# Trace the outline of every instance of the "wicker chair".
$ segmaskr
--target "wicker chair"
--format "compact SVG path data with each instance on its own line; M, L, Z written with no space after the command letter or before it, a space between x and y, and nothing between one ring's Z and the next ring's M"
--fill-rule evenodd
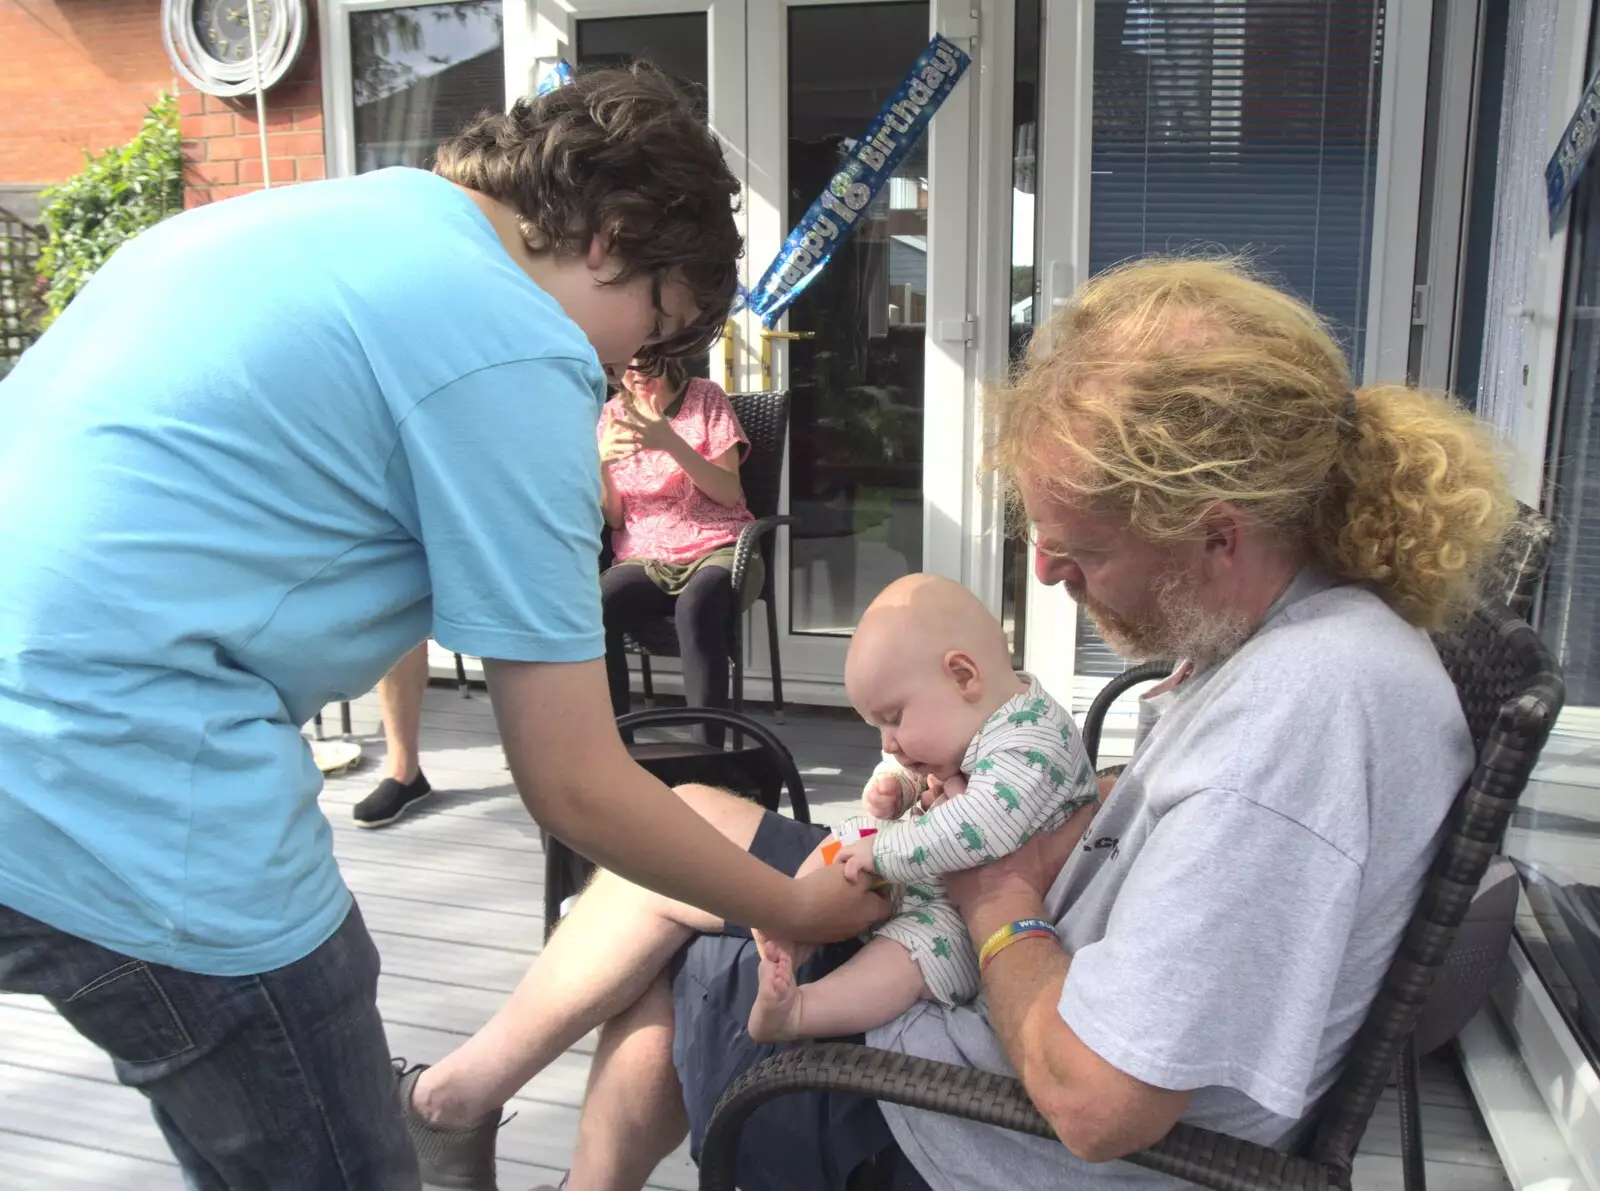
M736 543L732 577L735 611L728 626L730 667L732 672L731 708L743 712L744 646L744 586L750 560L758 551L766 569L761 592L756 596L766 608L775 720L782 724L784 711L775 592L776 570L773 532L778 526L792 524L792 518L778 514L783 463L788 430L789 396L785 390L729 394L729 400L750 444L741 461L740 477L746 503L756 519L744 527ZM646 708L654 707L654 688L650 657L678 657L680 651L674 618L657 618L637 634L627 636L625 648L639 656ZM453 656L458 690L463 698L470 698L470 686L461 654ZM612 563L608 531L599 557L602 572Z
M1555 659L1535 632L1500 603L1483 607L1455 630L1435 637L1440 656L1457 687L1478 754L1477 764L1452 813L1450 827L1394 960L1334 1088L1324 1097L1301 1149L1289 1154L1181 1123L1155 1147L1127 1156L1132 1163L1221 1191L1349 1189L1354 1155L1379 1097L1408 1046L1437 974L1445 965L1456 931L1503 839L1504 832L1563 702L1564 688ZM731 1191L742 1124L753 1110L774 1097L805 1090L845 1091L1049 1138L1055 1135L1018 1080L846 1043L796 1047L754 1067L728 1087L708 1128L701 1156L702 1191Z
M744 585L751 557L759 550L766 572L759 598L765 605L771 667L774 711L777 722L782 723L784 710L775 591L777 574L773 532L778 526L792 524L792 518L778 514L782 471L789 420L789 396L786 390L730 394L729 399L750 444L741 462L740 475L746 503L756 519L744 528L736 544L732 575L735 611L729 625L732 684L730 704L735 712L744 711L744 670L743 627ZM646 706L653 705L654 693L650 657L680 655L674 619L664 616L630 638L631 651L639 653Z
M619 718L616 724L630 755L637 763L670 787L697 782L735 791L776 812L786 792L793 817L800 822L810 822L807 794L791 752L768 727L739 713L709 708L675 708L634 712ZM595 866L559 839L541 831L545 854L544 907L547 938L560 920L563 902L581 889ZM734 745L730 750L713 747L696 740L636 741L635 734L646 729L670 727L699 727L710 723L731 730Z

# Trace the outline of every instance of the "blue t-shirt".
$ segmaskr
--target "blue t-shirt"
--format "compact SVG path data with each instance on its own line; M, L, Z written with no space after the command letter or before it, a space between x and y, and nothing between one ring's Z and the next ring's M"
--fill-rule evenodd
M337 929L350 905L317 798L322 782L299 728L327 700L358 695L430 632L445 647L490 658L555 662L592 660L604 653L597 575L601 488L594 438L605 378L583 332L517 267L468 195L429 173L400 169L262 193L184 214L145 233L119 251L0 386L0 903L130 956L218 976L266 971L305 956Z

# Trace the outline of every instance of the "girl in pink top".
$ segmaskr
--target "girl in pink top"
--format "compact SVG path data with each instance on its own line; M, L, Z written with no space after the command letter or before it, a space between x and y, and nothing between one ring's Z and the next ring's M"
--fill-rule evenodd
M735 610L731 578L733 547L743 526L752 520L739 479L740 446L749 445L724 391L710 380L689 377L681 364L672 360L659 378L628 369L622 377L622 391L605 405L598 428L605 518L611 529L615 563L601 577L608 677L614 714L623 715L629 708L628 672L622 637L647 620L670 615L676 619L687 702L692 706L726 707L728 695L728 624ZM759 556L752 559L744 590L753 600L764 580Z

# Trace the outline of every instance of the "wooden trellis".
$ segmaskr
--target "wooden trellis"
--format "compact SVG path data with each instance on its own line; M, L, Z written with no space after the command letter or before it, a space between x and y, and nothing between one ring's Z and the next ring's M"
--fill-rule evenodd
M41 230L0 207L0 376L4 375L38 336L44 308L37 291L38 264L42 240Z

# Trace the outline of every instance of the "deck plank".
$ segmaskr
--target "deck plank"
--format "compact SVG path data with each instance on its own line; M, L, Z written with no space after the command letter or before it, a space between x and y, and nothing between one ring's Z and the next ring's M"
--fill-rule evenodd
M399 823L381 831L360 830L349 811L381 775L382 740L373 699L358 700L352 707L353 725L367 755L363 767L328 781L321 802L333 826L336 854L383 957L378 999L393 1053L413 1062L436 1062L478 1028L499 1008L542 945L543 860L538 831L515 793L482 691L464 701L451 689L434 687L424 699L424 765L438 793ZM116 1084L109 1061L36 998L0 996L0 1146L8 1191L69 1188L80 1191L180 1191L182 1180L141 1096ZM562 1056L513 1099L499 1141L502 1186L511 1191L558 1180L571 1151L593 1042L591 1035ZM795 752L818 822L834 822L855 810L863 782L878 756L875 732L845 715L791 709L785 724L773 726ZM1449 1191L1507 1191L1508 1184L1459 1076L1448 1061L1434 1057L1424 1063L1423 1105L1430 1178ZM1399 1191L1398 1130L1391 1091L1378 1109L1357 1164L1357 1186ZM697 1184L685 1148L660 1165L650 1184L659 1191L687 1191ZM324 725L337 730L337 710L331 708Z

